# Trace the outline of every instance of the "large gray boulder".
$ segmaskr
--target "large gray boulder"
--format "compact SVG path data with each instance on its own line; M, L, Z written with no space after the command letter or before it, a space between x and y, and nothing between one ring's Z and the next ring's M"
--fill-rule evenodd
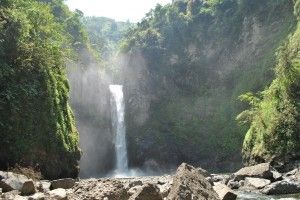
M245 180L245 186L252 187L254 187L256 189L261 189L270 184L271 182L270 180L261 178L251 178L247 177Z
M268 179L274 179L273 177L273 173L275 170L271 167L270 163L262 163L257 165L246 167L245 167L241 169L235 173L234 172L235 180L238 180L236 181L242 180L246 177L252 177Z
M212 186L205 178L203 174L199 172L200 171L190 165L183 163L178 168L176 173L173 178L173 184L171 187L169 194L166 199L171 200L190 200L195 199L202 200L218 200L219 198L217 193L213 190Z
M283 181L278 181L266 186L262 191L262 193L269 195L273 195L288 194L293 194L300 193L300 183L295 181L287 180L281 180Z
M71 178L66 178L64 179L60 179L52 181L51 180L51 184L50 188L51 190L54 189L61 188L65 189L69 189L73 187L75 184L75 180Z
M213 187L213 188L216 192L218 195L220 199L221 200L236 200L237 196L234 192L233 190L232 190L227 186L221 183L216 183Z
M163 199L160 193L159 189L156 185L148 183L144 185L137 188L136 192L128 199L130 200L161 200Z
M6 172L0 171L0 189L1 187L3 192L8 192L13 190L17 190L21 191L22 188L25 182L29 181L29 180L26 176L18 174L17 174L10 172Z

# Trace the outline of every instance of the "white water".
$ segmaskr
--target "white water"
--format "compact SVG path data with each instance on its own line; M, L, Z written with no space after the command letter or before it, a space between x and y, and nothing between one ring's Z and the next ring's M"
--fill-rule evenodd
M115 144L116 159L115 170L114 175L120 177L127 176L128 172L128 161L127 154L126 137L126 133L124 119L124 109L123 90L123 86L121 85L109 85L109 87L111 95L111 110L112 122L112 126L115 136L114 142Z

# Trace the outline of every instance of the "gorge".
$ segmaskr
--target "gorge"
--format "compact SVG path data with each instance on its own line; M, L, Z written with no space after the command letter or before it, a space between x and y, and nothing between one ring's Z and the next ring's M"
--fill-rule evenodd
M299 198L298 196L288 197L253 196L253 180L269 184L256 188L255 192L269 191L287 185L298 191L300 159L300 31L299 26L300 0L177 0L165 5L154 6L139 23L119 22L109 18L85 16L80 10L70 11L64 0L2 0L0 4L0 170L33 174L38 173L37 177L52 180L62 178L74 178L70 181L77 185L70 189L71 197L77 199L75 189L86 188L82 193L87 194L89 187L99 190L106 185L122 189L125 195L134 194L134 185L145 187L166 196L175 194L178 178L174 173L179 169L179 176L193 180L201 175L201 181L209 188L219 182L233 189L251 185L250 198L247 193L241 191L242 199ZM235 174L244 166L256 166L267 166L266 174L272 173L271 177L262 174L239 176ZM123 178L138 175L163 175L159 177L141 177L142 184L135 177ZM0 189L2 181L10 178L0 172ZM93 178L99 178L99 186ZM208 170L208 174L203 171L199 167ZM162 192L164 188L168 188L168 192ZM231 176L226 178L228 172Z

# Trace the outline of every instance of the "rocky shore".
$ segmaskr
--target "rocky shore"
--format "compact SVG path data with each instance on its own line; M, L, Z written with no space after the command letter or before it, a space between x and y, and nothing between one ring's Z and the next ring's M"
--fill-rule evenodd
M74 199L75 200L87 200L91 199L100 200L171 200L192 200L197 199L202 200L233 200L237 199L237 193L244 192L259 193L269 195L294 194L300 193L300 169L298 168L286 173L280 173L276 170L268 163L264 163L257 165L243 168L232 174L210 174L203 169L194 167L184 163L178 167L174 175L143 177L121 178L112 178L92 179L76 180L68 178L50 181L46 180L41 180L35 181L23 175L10 172L0 172L0 195L1 199L10 200L41 200L45 199L58 200Z

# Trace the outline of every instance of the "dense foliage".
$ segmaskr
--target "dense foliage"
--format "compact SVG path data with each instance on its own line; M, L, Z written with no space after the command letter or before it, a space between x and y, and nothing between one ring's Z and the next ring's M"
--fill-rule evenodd
M107 18L103 17L84 17L83 19L83 23L88 33L89 38L92 45L93 49L95 49L100 56L99 56L102 60L106 61L116 54L119 48L119 43L124 37L126 32L129 28L134 26L135 25L129 22L118 22L112 19Z
M46 178L53 178L69 176L76 177L79 171L78 162L80 155L78 144L78 133L76 129L73 115L69 105L68 93L69 87L65 71L65 59L72 55L72 50L82 47L86 38L81 27L78 13L72 14L61 0L2 0L0 4L0 100L0 168L12 167L16 164L23 166L30 166L39 169Z
M300 147L300 89L300 27L298 22L295 32L289 36L286 42L278 49L277 56L277 64L275 69L276 77L272 82L270 86L262 92L255 95L248 93L241 96L241 99L250 102L251 108L241 113L237 118L242 122L251 124L245 138L243 148L243 155L246 163L251 164L258 162L273 161L277 162L280 161L290 161L299 157ZM300 1L298 0L295 4L295 14L299 20L299 10Z
M123 52L127 53L129 61L125 73L127 77L125 83L127 89L126 94L127 133L129 134L129 147L132 165L139 165L148 158L163 163L176 163L186 161L223 169L225 162L238 161L244 135L244 130L236 125L235 116L246 106L236 100L241 93L249 90L256 91L260 90L273 79L272 67L275 63L275 50L295 25L295 19L293 15L293 1L280 0L276 1L230 0L212 0L208 1L196 0L190 1L175 1L171 4L164 6L159 5L145 16L136 28L129 31L126 39L122 44ZM133 152L142 152L137 155Z

